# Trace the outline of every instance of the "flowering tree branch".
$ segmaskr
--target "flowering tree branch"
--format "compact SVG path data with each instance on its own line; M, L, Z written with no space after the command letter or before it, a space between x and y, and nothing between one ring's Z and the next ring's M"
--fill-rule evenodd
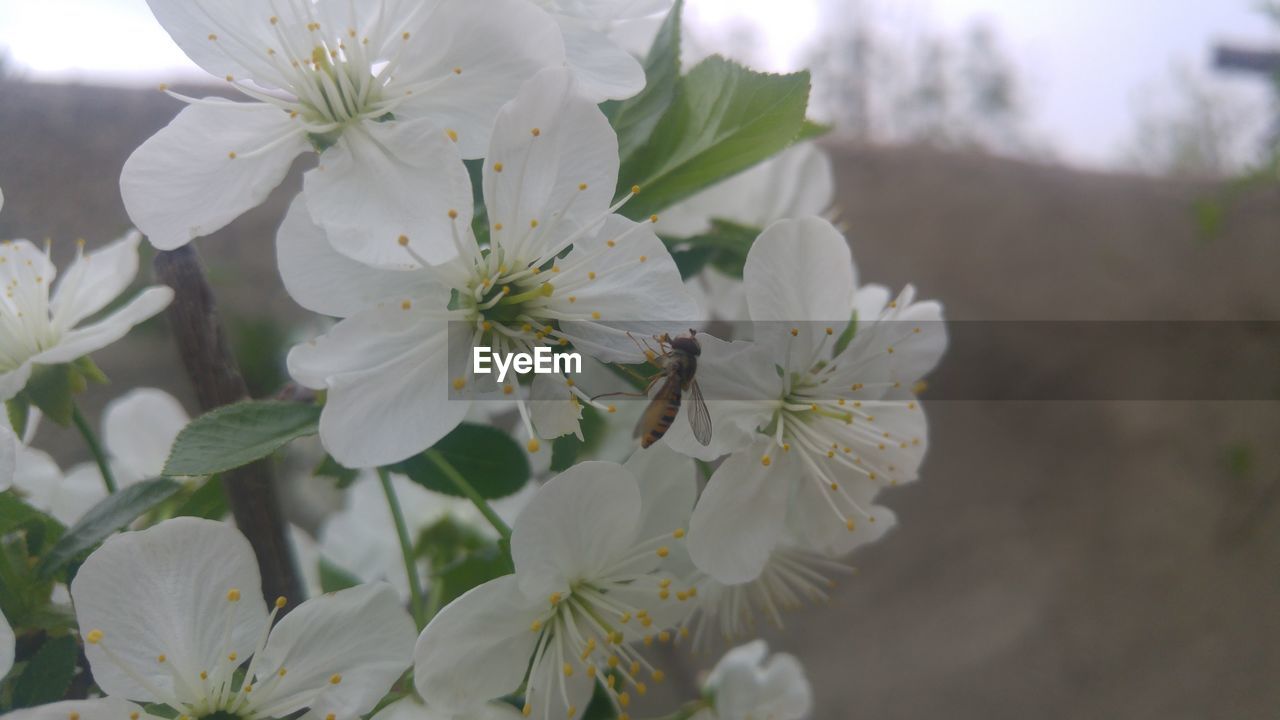
M217 314L216 303L195 250L188 246L176 250L160 252L155 256L154 267L158 280L174 289L175 299L167 311L177 347L201 408L206 411L246 399L248 391L227 341ZM270 602L281 595L296 602L304 598L304 593L287 534L287 528L269 462L262 460L226 473L222 477L230 508L239 528L251 543L261 569L263 594ZM292 603L280 611L288 611Z

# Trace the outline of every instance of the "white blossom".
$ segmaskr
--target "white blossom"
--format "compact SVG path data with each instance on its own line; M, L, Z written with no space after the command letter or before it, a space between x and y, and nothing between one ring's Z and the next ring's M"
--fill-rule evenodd
M304 194L311 214L341 251L371 263L387 262L382 243L430 223L445 209L449 177L437 165L455 144L465 157L479 157L486 146L496 110L538 69L563 63L564 50L557 24L525 0L361 0L276 0L270 3L214 2L207 0L148 0L155 17L193 61L247 96L251 102L184 98L189 104L172 123L141 146L125 165L120 186L129 214L157 248L171 249L217 230L260 202L281 182L296 157L311 150L320 151L320 166L306 174Z
M10 400L24 388L35 366L69 363L120 340L134 326L161 312L171 301L174 292L166 286L147 287L132 300L93 323L81 326L81 322L103 311L127 290L137 275L139 235L131 233L125 238L90 252L81 247L60 280L48 252L23 239L0 244L0 350L0 400Z
M288 290L299 303L317 312L344 317L328 334L293 349L289 357L290 374L303 385L328 391L319 431L327 449L345 466L363 467L399 461L429 447L463 421L474 399L516 399L534 451L539 437L552 437L577 429L577 403L590 402L590 396L559 377L538 375L531 392L541 400L557 400L571 415L551 413L532 419L512 375L500 387L495 376L472 374L472 348L485 345L497 352L531 352L538 347L560 348L571 342L574 350L603 361L641 361L642 353L616 323L670 321L680 328L698 313L669 254L648 223L636 223L614 213L620 205L612 202L618 174L617 138L600 109L579 94L570 72L551 68L532 78L499 114L484 170L484 191L489 221L490 241L482 244L471 230L470 184L458 206L447 213L458 258L441 266L395 271L364 267L325 249L318 229L295 204L279 234L279 264ZM410 261L432 238L400 237L399 251Z
M111 699L161 704L177 716L202 717L221 712L248 719L284 717L305 709L314 717L352 720L374 708L410 663L414 625L392 588L385 584L363 585L303 602L272 627L276 614L289 601L280 597L268 613L253 549L239 532L224 523L184 517L169 520L143 531L122 533L109 539L85 561L70 586L77 617L96 685Z
M709 707L693 716L699 720L800 720L810 714L812 707L812 690L803 668L793 656L781 652L768 657L768 649L764 640L757 640L727 652L710 674L703 686Z
M587 97L596 102L611 99L619 100L631 97L644 89L646 80L643 68L635 57L613 37L614 30L624 22L650 17L671 8L672 0L534 0L555 19L560 28L564 42L567 63L573 70Z
M16 639L13 631L6 617L0 611L0 681L4 678L13 667L15 656L15 647Z
M801 514L800 531L808 546L820 549L841 547L845 534L877 519L872 503L880 488L914 480L925 450L927 430L923 411L911 392L917 380L935 365L947 342L938 303L916 303L910 286L894 301L878 304L884 289L874 288L857 294L853 266L846 240L824 219L775 222L754 243L743 270L755 341L727 343L710 337L703 339L699 377L716 430L709 448L693 443L684 414L678 417L666 441L682 452L708 460L731 452L711 478L692 517L688 550L699 568L728 585L755 579L783 535L789 511ZM881 306L878 316L853 318L855 333L845 348L835 352L851 322L851 310Z
M689 611L691 594L664 570L664 563L677 553L696 491L692 462L662 447L637 453L625 466L595 461L579 463L546 483L516 520L511 541L516 573L480 585L454 601L432 620L419 639L415 653L415 682L420 695L446 712L460 712L524 688L525 711L541 718L576 718L586 707L595 679L611 669L619 676L605 685L617 706L626 709L634 694L645 694L649 682L660 682L664 676L630 645L634 642L671 642L670 630Z

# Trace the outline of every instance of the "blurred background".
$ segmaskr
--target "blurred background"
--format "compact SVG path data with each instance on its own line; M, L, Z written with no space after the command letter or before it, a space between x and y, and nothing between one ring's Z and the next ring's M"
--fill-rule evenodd
M813 69L812 116L835 127L820 143L833 159L839 209L864 281L898 287L907 282L944 303L952 320L1280 320L1280 180L1275 151L1280 125L1280 3L1243 0L790 0L688 0L686 55L727 54L762 70ZM1278 718L1280 707L1280 367L1253 402L995 402L947 400L929 403L932 445L920 483L891 493L901 527L854 558L860 572L835 589L830 605L789 614L784 629L762 628L775 646L800 655L815 682L817 718ZM154 22L143 0L7 0L0 5L0 237L54 238L55 254L70 254L76 237L104 243L128 229L116 181L125 158L182 107L153 89L158 82L194 86L207 82ZM284 380L279 361L307 318L282 290L275 270L274 229L298 186L300 169L268 202L199 245L252 387L269 394ZM85 398L89 418L113 395L138 385L164 386L194 407L161 319L97 357L115 385ZM991 383L1042 373L1056 362L1053 349L1030 343L992 348ZM1171 357L1139 354L1131 361L1171 383L1196 383ZM46 426L39 442L69 464L83 454L74 439ZM1205 349L1197 367L1229 367L1234 347ZM693 672L715 662L710 656L669 659Z

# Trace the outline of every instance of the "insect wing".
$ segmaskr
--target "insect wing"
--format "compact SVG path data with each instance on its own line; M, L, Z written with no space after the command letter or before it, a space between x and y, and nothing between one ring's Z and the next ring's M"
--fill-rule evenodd
M633 433L633 437L643 437L650 431L660 426L664 414L667 409L673 395L679 392L679 383L671 377L665 377L662 385L638 420Z
M712 425L709 412L697 381L693 380L690 384L690 402L688 406L688 414L694 437L701 445L708 446L712 435Z

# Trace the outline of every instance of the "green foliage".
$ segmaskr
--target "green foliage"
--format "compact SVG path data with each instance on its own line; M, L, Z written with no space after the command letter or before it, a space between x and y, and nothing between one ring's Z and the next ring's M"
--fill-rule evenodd
M858 324L858 316L856 308L852 313L848 324L836 341L834 348L833 354L838 355L844 351L855 336Z
M167 476L204 476L227 471L266 457L295 439L317 433L321 408L313 405L275 401L246 401L216 409L195 419L177 436L163 473Z
M717 219L712 221L712 228L702 235L684 239L667 241L677 265L685 279L695 276L709 265L731 277L741 279L747 255L753 243L760 233L760 229Z
M433 605L439 607L449 603L472 588L514 571L509 554L490 540L471 528L446 517L423 531L418 540L419 555L426 558L430 564L432 577L430 591Z
M326 593L333 592L353 587L360 584L360 580L345 570L322 558L319 562L319 578L322 591Z
M212 477L192 491L184 492L178 503L171 513L172 517L195 517L214 520L219 520L226 516L229 509L221 479L217 477Z
M580 423L583 439L579 440L574 434L568 434L555 439L552 444L552 458L550 468L551 472L562 472L574 464L581 455L588 454L599 445L606 429L604 419L598 410L590 406L584 406Z
M331 456L326 454L324 459L313 472L313 476L331 478L337 481L337 485L341 490L349 487L359 476L359 471L344 467Z
M646 87L637 95L624 101L610 101L601 106L618 135L620 158L624 163L648 140L657 124L674 100L680 72L681 20L684 0L677 0L659 31L645 61Z
M289 348L288 332L279 322L272 318L235 317L229 322L237 363L251 395L258 396L270 395L286 384L289 379L281 359L285 357Z
M467 480L484 499L492 500L510 495L524 487L531 477L531 469L525 451L507 433L492 427L464 423L439 441L433 448ZM455 496L466 497L428 456L424 453L390 467L390 471L405 475L415 482L433 491Z
M722 179L749 168L794 143L804 127L810 84L807 72L785 75L758 73L716 55L699 64L677 82L675 97L645 143L623 163L619 187L624 189L639 183L642 193L625 206L622 213L636 220L655 213Z
M37 366L33 369L30 377L22 393L31 404L39 408L49 419L64 427L71 423L74 410L74 394L83 390L83 380L69 364L49 366Z
M95 547L109 536L178 492L182 487L179 483L161 478L131 485L107 497L92 508L62 536L47 555L43 557L38 566L37 571L41 577L49 578L78 557Z
M78 647L74 638L68 634L54 637L47 637L44 642L26 663L14 686L12 701L12 709L32 707L61 700L69 688L76 669Z

